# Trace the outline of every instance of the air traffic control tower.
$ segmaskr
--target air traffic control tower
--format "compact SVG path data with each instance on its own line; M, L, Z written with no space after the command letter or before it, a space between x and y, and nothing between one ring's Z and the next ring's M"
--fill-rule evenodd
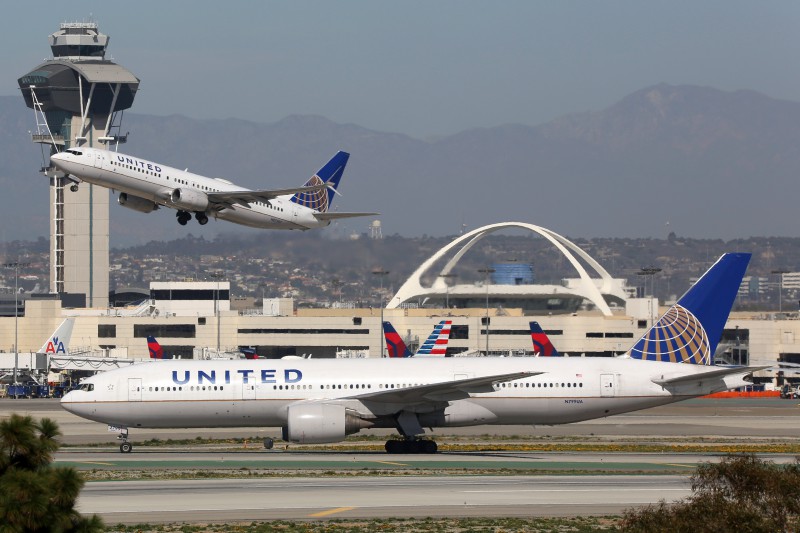
M109 37L99 32L96 22L82 23L65 23L49 37L53 57L17 80L26 104L36 114L38 131L33 135L33 141L50 147L50 154L66 148L84 146L108 148L126 140L119 132L123 111L131 107L139 85L139 79L126 69L105 58ZM108 303L109 281L109 190L86 183L78 184L53 169L48 160L41 171L50 178L51 249L51 292L73 295L85 295L86 307L106 307Z

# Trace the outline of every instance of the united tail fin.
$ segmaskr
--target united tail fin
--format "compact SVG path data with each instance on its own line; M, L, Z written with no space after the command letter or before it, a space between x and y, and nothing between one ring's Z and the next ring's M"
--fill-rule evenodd
M62 322L46 341L37 353L41 353L51 355L67 355L69 352L69 344L74 324L74 318L65 318Z
M551 342L549 338L543 330L538 322L534 321L529 322L533 347L536 356L550 356L557 357L561 355Z
M291 201L314 210L320 213L324 213L329 210L337 190L349 157L347 152L339 151L313 176L303 186L315 186L326 184L327 188L306 192L297 193L292 196Z
M391 324L390 322L384 320L383 324L384 334L387 348L390 358L397 358L412 357L411 353L402 339Z
M164 355L163 349L156 339L152 336L148 336L147 341L150 357L152 359L171 359L171 357Z
M452 321L450 320L443 320L436 325L431 333L424 343L420 347L414 356L446 356L446 352L450 334Z
M714 354L752 254L744 253L730 253L722 256L636 343L629 353L631 358L653 361L674 362L702 365L712 365Z

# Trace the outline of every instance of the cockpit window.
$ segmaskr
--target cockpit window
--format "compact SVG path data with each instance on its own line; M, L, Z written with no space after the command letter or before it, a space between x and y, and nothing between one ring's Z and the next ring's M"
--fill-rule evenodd
M80 390L83 391L90 392L94 390L94 384L88 383L84 384L83 383L80 387Z
M81 152L77 150L68 149L64 151L70 154L78 156L82 156L83 155L82 152Z

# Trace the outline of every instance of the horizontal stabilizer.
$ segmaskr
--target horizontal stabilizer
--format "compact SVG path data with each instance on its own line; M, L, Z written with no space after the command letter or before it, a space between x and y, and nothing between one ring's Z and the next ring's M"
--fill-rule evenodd
M678 384L696 381L712 378L723 377L728 375L743 374L751 374L757 371L770 368L770 366L746 367L729 367L717 368L711 371L688 374L674 377L666 377L655 378L650 381L662 386Z
M377 216L381 213L369 212L359 213L353 212L318 212L313 214L317 220L325 221L326 220L332 220L357 217L370 216Z

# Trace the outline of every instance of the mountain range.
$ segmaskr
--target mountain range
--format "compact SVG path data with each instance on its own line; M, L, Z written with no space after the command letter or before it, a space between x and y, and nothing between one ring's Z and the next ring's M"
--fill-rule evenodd
M379 211L383 234L448 236L489 223L512 220L534 223L571 237L665 237L671 232L687 237L728 239L755 236L797 236L795 207L800 193L800 103L776 99L751 91L728 92L706 87L661 84L632 93L605 110L572 114L537 126L514 124L468 130L429 142L400 134L374 131L352 124L339 124L322 117L293 115L271 125L241 120L198 120L178 115L161 117L125 112L121 132L129 132L129 142L119 148L123 152L206 175L225 178L250 188L282 188L300 185L338 149L352 153L334 208L345 211ZM37 172L45 160L38 145L31 143L28 132L35 129L34 113L25 107L21 96L0 96L0 184L3 188L1 242L48 235L47 179ZM113 204L111 210L111 247L179 237L192 233L212 238L220 234L256 232L223 222L179 227L171 209L144 215ZM347 220L323 231L334 237L366 232L373 218Z

